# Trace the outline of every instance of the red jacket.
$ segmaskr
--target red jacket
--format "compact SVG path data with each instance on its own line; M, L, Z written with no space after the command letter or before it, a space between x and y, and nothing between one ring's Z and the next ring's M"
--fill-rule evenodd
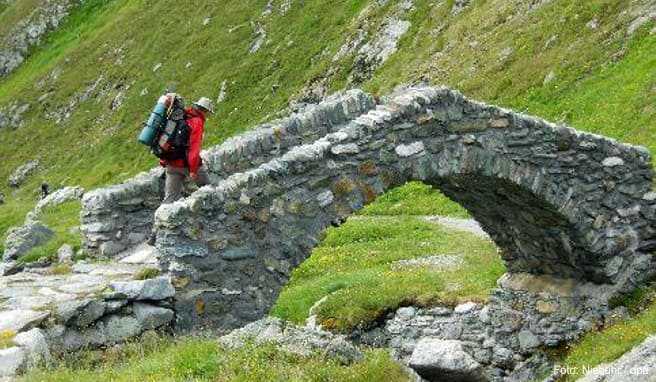
M187 164L183 159L172 160L168 161L163 159L159 161L163 167L170 166L180 168L185 168L188 163L189 172L193 174L196 173L202 164L202 160L200 156L204 131L205 118L201 112L193 108L187 108L185 111L187 115L187 123L189 127L189 144L187 154Z

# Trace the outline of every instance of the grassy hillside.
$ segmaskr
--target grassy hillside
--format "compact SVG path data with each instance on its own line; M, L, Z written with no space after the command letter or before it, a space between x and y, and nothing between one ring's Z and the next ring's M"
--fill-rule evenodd
M18 166L31 158L41 158L42 169L17 193L0 182L0 190L9 196L6 204L0 207L0 233L20 221L35 199L37 185L44 179L54 185L75 184L92 187L120 181L154 165L155 161L134 139L156 96L166 88L175 89L191 98L206 95L217 98L221 85L226 80L226 100L218 105L218 115L208 123L207 145L213 144L274 115L312 79L323 78L330 71L328 85L334 90L345 87L353 64L352 54L334 63L332 57L362 23L362 12L374 31L399 1L389 1L383 8L365 0L317 1L293 2L286 14L281 12L282 1L275 1L272 14L262 15L267 1L231 1L218 8L209 1L198 1L192 6L172 1L118 0L109 1L89 0L75 12L21 68L0 83L0 106L15 101L32 103L24 128L0 131L0 179L5 179ZM629 37L626 30L641 2L600 0L577 2L562 1L536 2L531 10L525 2L505 0L475 1L456 16L451 13L452 0L439 3L417 0L408 17L413 24L401 40L398 51L362 87L379 95L399 84L423 80L453 86L469 96L571 124L580 129L606 134L622 140L654 148L656 81L654 70L656 36L648 33L654 25L649 23ZM249 54L250 44L257 38L252 23L262 25L268 37L259 51ZM1 14L3 18L16 11L10 7ZM553 79L545 84L545 78L553 71Z

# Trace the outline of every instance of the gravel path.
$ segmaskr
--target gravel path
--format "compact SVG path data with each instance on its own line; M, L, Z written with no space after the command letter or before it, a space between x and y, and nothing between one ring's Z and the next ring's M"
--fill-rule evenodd
M471 233L481 238L490 239L489 235L484 231L476 220L450 217L443 216L409 215L410 216L422 219L432 223L439 224L449 228L466 231ZM392 219L396 217L393 215L385 216L356 215L348 218L351 219Z
M489 239L489 235L484 231L476 220L472 219L466 219L449 217L439 216L424 216L423 218L428 221L440 224L450 228L467 231L479 237Z

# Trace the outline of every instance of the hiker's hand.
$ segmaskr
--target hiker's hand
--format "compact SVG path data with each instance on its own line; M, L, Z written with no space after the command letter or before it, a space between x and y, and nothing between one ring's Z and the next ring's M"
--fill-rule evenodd
M198 182L199 177L197 173L190 173L190 176L192 180L196 182L197 180Z

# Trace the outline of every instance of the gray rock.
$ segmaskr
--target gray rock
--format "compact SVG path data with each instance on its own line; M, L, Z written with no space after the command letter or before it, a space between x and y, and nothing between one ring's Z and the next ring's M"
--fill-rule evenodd
M83 300L73 299L72 300L68 300L58 303L54 311L55 316L58 322L65 324L68 324L90 301L87 299Z
M249 48L249 53L252 54L259 50L266 40L267 35L265 30L260 23L252 23L254 30L254 35L255 37L251 44Z
M459 341L424 338L418 342L409 361L409 366L418 373L421 377L431 381L447 381L460 382L485 381L482 366L470 355L463 349L463 343Z
M106 343L119 343L136 336L142 332L140 322L135 317L129 316L124 316L112 315L105 319L105 326Z
M157 252L155 248L151 246L146 243L143 243L131 248L122 254L122 256L126 256L121 258L120 262L127 264L150 264L155 265L158 263Z
M470 5L471 1L472 0L455 0L453 3L451 11L452 16L453 15L457 15L460 13Z
M359 83L371 77L375 71L397 51L397 45L402 36L408 31L411 26L409 21L400 19L398 16L388 17L377 32L373 34L374 37L370 42L363 39L355 44L365 43L358 49L355 59L354 69L349 79L353 83Z
M23 269L23 265L19 263L16 261L2 261L4 262L0 262L0 276L7 276L18 273L19 272Z
M647 381L652 381L656 379L656 336L650 336L646 340L618 359L611 363L602 364L589 371L584 377L578 380L580 382L624 382Z
M115 241L110 241L100 244L100 253L102 256L111 257L118 254L126 249L126 245L123 243Z
M6 76L20 66L25 59L35 46L39 44L47 33L57 28L68 14L71 8L79 4L79 2L71 0L60 0L58 1L50 1L38 4L25 16L15 22L12 27L8 30L6 35L1 37L0 44L0 78Z
M105 312L105 304L103 301L93 300L87 300L84 304L77 309L76 314L76 318L75 316L72 324L80 328L83 328L88 326L103 316Z
M12 377L17 375L25 361L25 350L19 347L13 347L6 349L0 349L0 377Z
M467 303L460 304L454 308L454 313L460 314L464 314L469 313L476 309L478 305L476 303L472 302L465 302Z
M118 282L114 282L109 285L114 290L116 295L132 300L163 300L175 296L175 289L167 277L158 277L153 279Z
M272 343L276 344L286 351L304 356L308 356L317 353L329 358L333 358L346 365L363 359L363 354L343 337L326 332L307 328L298 327L273 317L267 317L247 325L219 338L219 343L226 348L238 348L244 346L246 341L254 341L258 343Z
M357 144L352 143L350 144L333 146L331 149L331 152L336 155L351 154L356 154L360 152L360 150Z
M606 167L613 167L620 166L624 164L624 160L622 158L616 157L607 157L609 158L605 158L602 162L602 165Z
M5 243L5 249L3 257L4 261L14 260L26 253L33 248L46 242L55 234L47 227L40 222L32 221L21 227L11 229L8 234Z
M26 360L25 367L29 369L38 366L43 363L47 363L51 361L51 356L46 337L41 329L36 328L29 331L20 333L16 335L14 342L17 345L22 347L25 351Z
M39 160L32 160L17 168L10 176L8 180L9 187L17 188L21 186L25 182L28 177L38 169L39 165Z
M519 344L522 351L529 352L534 349L538 347L541 343L539 339L530 331L526 330L521 330L518 335Z
M549 375L555 369L551 360L543 352L538 352L519 364L514 369L506 378L503 382L509 382L542 381L542 379L545 375Z
M396 153L401 157L407 157L423 152L425 149L422 141L418 141L420 142L416 142L406 145L400 145L395 148Z
M74 252L73 248L69 245L68 244L64 244L58 249L57 253L58 261L59 263L68 264L72 263L73 255L74 257Z
M93 326L82 329L71 327L66 328L61 336L61 342L63 350L68 351L76 351L85 348L95 348L110 344L110 341L108 341L104 322L98 321Z
M42 212L44 208L57 206L69 201L81 199L84 193L84 189L80 187L65 187L65 188L57 190L53 192L44 198L39 201L33 211L36 217Z
M327 190L317 196L317 200L319 204L320 207L325 207L333 203L334 199L334 194L329 190Z
M514 353L509 349L504 347L498 346L493 349L492 362L496 365L507 369L512 368L514 361L514 357L513 359Z
M105 302L105 309L107 314L111 313L115 313L128 304L128 300L109 300Z
M9 330L16 332L20 332L36 326L46 319L50 313L43 311L21 310L0 311L0 331Z
M16 129L21 127L24 125L23 114L27 112L30 108L30 104L15 101L4 107L0 107L0 129L5 128L9 128ZM17 178L13 178L19 182L15 183L21 183L24 181ZM0 56L2 54L0 51ZM2 60L1 56L0 60Z
M402 307L397 310L396 315L398 318L404 320L409 319L414 317L416 313L416 309L413 307Z
M133 306L133 311L137 320L139 323L142 331L156 329L168 324L174 319L174 313L172 310L155 306L149 304L135 303Z

